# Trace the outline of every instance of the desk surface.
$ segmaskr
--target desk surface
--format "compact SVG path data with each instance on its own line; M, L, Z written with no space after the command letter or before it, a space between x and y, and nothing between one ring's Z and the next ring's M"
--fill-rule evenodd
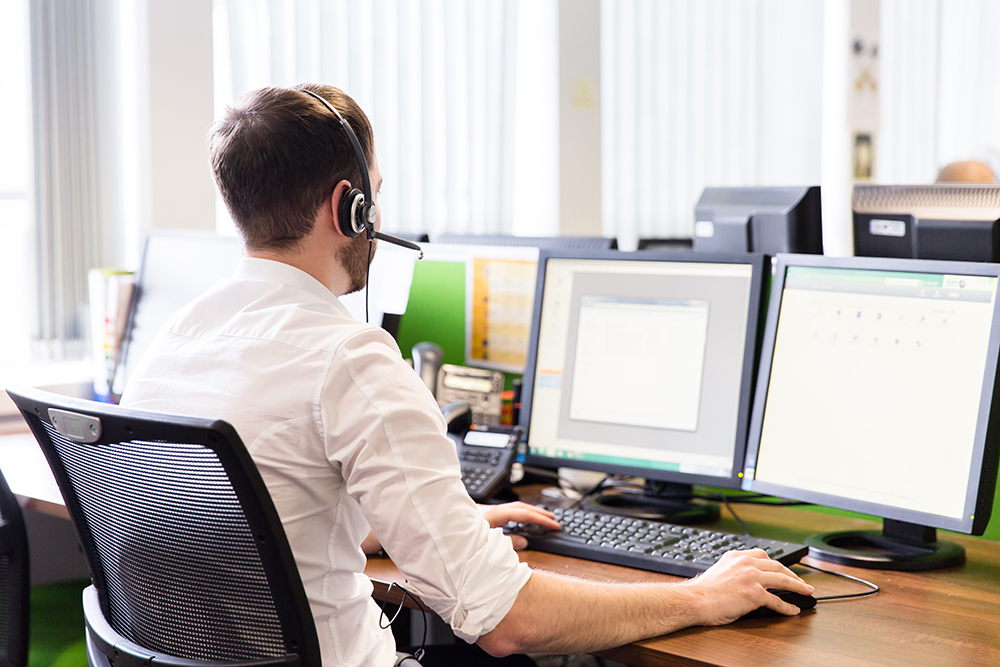
M746 619L721 628L694 628L602 652L598 655L631 665L724 665L729 667L791 665L841 666L882 665L1000 665L1000 542L949 534L945 535L967 548L967 563L961 567L921 573L907 573L847 568L807 558L806 563L859 576L880 585L882 591L876 595L852 600L821 602L816 610L791 618ZM736 505L736 510L756 535L799 542L814 532L876 527L875 523L825 514L801 508ZM678 581L675 577L525 550L519 556L534 568L608 581ZM816 588L816 597L864 590L860 585L796 565L795 570ZM403 582L389 559L370 559L366 571L374 580ZM720 530L740 532L739 526L729 518L716 523ZM376 597L385 593L385 584L376 583Z
M878 665L1000 665L1000 542L948 534L967 549L967 563L961 567L921 573L906 573L846 568L806 558L807 563L860 576L880 585L881 593L860 599L820 603L817 609L793 618L749 619L719 628L690 628L673 634L603 651L599 655L630 665L722 665L730 667L790 665L843 666ZM0 466L14 493L22 497L27 508L69 518L43 455L29 433L0 437ZM796 542L815 532L878 527L873 523L796 508L737 505L736 509L757 535ZM525 550L519 557L534 568L605 581L678 581L675 577ZM817 596L856 592L861 586L798 566L796 570L815 587ZM387 581L402 583L400 574L388 558L370 558L365 572L376 582L376 597L384 595ZM738 524L730 518L715 523L721 531L740 532Z
M69 515L57 485L42 451L26 426L18 432L5 433L0 438L0 469L13 493L18 496L23 507L55 516L68 519Z

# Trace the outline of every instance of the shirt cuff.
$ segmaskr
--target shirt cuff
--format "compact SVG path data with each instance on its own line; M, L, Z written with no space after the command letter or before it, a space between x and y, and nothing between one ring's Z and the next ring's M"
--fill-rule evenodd
M492 631L509 612L522 588L532 575L528 564L520 562L509 537L501 532L501 528L490 529L486 544L469 560L464 581L458 594L458 599L428 597L416 590L421 598L449 624L456 635L469 643L474 643L479 637Z

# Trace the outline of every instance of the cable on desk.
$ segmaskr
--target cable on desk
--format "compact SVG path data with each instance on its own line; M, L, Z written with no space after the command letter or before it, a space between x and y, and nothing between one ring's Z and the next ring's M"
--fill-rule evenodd
M817 602L863 597L873 595L880 591L880 586L856 576L830 570L823 569L815 566L800 562L799 565L813 570L819 572L847 579L864 585L870 588L871 590L858 593L816 597Z
M876 594L880 591L880 586L856 576L830 570L826 570L806 563L799 562L797 564L815 571L847 579L864 585L870 588L871 590L858 593L816 597L817 602L863 597ZM730 505L724 494L719 494L727 509L732 516L743 528L746 535L750 535L749 531L746 525L742 520L735 512Z
M758 493L738 494L740 495L697 491L691 495L681 494L664 494L660 496L669 499L686 500L690 498L717 501L727 503L754 504L773 506L800 506L811 505L811 503L782 499ZM642 493L646 490L644 485L636 482L631 478L612 475L608 475L590 489L582 493L584 497L588 496L604 488L613 488L623 490L626 494L628 489L633 489L638 493Z

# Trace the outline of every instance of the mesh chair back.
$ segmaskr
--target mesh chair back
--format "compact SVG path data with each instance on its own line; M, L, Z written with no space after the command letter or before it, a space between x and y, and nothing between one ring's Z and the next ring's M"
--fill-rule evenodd
M303 665L319 667L318 641L304 590L283 530L261 477L234 429L224 422L133 411L110 405L70 399L32 390L8 390L46 454L83 545L104 619L115 632L147 651L189 660L246 662L299 656Z
M27 663L29 604L29 557L26 530L21 509L4 476L0 472L0 667L24 667Z

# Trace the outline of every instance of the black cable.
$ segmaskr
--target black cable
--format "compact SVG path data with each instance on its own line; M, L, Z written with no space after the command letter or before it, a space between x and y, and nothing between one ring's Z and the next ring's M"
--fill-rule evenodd
M397 619L405 604L405 601L408 595L418 606L422 614L423 629L421 643L420 647L413 653L418 662L423 658L425 651L427 628L427 612L419 598L413 595L404 587L394 582L390 582L382 602L379 623L379 627L384 630L389 628ZM387 624L383 625L382 617L386 617L385 608L391 591L394 587L398 587L402 592L402 597L399 606Z
M610 475L606 475L606 476L593 485L583 493L582 491L579 498L573 503L571 507L577 507L588 497L600 490L611 477Z
M864 585L870 588L871 590L858 593L816 597L817 602L844 599L848 599L868 596L876 594L880 591L880 586L856 576L830 570L826 570L815 566L800 562L799 565L813 570L819 572L847 579Z
M422 615L423 628L422 635L421 644L414 654L418 661L419 662L424 657L428 622L427 621L427 612L419 598L415 596L411 595L411 599L417 604L421 611Z
M366 265L365 296L365 311L366 323L369 323L369 288L370 266L372 260L373 244L373 240L369 238L368 259Z
M868 596L878 593L880 590L879 586L873 583L855 576L839 572L824 569L805 563L799 562L797 564L815 571L847 579L864 585L870 588L871 590L858 593L816 597L817 602L841 599L848 599ZM726 499L725 494L719 494L725 504L727 509L733 517L743 528L746 535L751 536L747 526L731 507Z
M750 532L747 525L731 507L729 498L724 494L720 494L722 502L723 502L727 510L731 515L739 524L742 528L745 536L750 536Z
M400 586L394 582L390 582L382 602L379 623L380 629L387 629L395 622L404 606L408 592L404 587ZM387 624L383 626L381 618L386 617L385 611L385 607L388 602L389 595L394 587L399 587L402 591L402 597L399 606L393 615L392 618L388 620Z

